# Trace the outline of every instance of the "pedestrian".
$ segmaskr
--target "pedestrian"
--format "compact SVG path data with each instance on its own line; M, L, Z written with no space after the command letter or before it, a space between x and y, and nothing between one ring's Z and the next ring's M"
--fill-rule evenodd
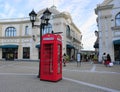
M69 56L64 53L63 58L63 63L65 67L66 65L66 63L69 62Z
M109 66L110 62L111 64L111 59L110 54L107 54L106 66Z
M98 61L98 57L96 53L93 58L94 61L92 62L97 63Z
M66 54L64 52L63 59L63 65L65 68L66 64Z
M102 56L102 62L104 65L107 59L106 53L104 52Z

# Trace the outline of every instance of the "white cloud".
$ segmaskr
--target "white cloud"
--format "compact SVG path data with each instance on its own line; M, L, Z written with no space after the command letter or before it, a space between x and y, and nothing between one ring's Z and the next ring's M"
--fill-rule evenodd
M89 28L90 27L94 24L96 23L96 15L94 14L92 14L89 18L80 28L85 31L82 32L87 32L87 31Z
M94 13L94 10L89 10L94 7L90 6L90 3L93 1L87 0L82 1L84 0L76 0L78 1L74 0L71 0L70 2L67 0L69 3L69 4L67 3L66 5L65 0L64 1L60 6L63 6L61 7L63 8L59 7L62 11L66 11L70 12L71 15L73 20L82 33L83 37L82 41L84 46L84 49L89 49L93 50L94 49L93 46L96 39L95 35L94 34L94 30L96 30L94 26L96 25L96 17Z
M3 2L1 7L3 12L0 12L1 17L4 18L10 18L14 15L16 10L15 9L15 8L11 6L13 5L11 5L7 2L4 3Z
M15 3L19 3L23 0L11 0Z
M88 11L89 8L91 8L89 4L90 4L91 1L89 0L83 0L85 1L81 0L70 0L72 1L66 0L54 0L54 2L54 3L58 8L58 10L62 11L66 11L70 13L72 17L73 20L77 26L81 31L83 36L83 40L84 48L87 49L94 49L93 47L94 41L95 43L96 37L94 36L94 32L95 28L94 30L90 30L92 25L96 24L96 17L94 13L94 9L91 13L91 11ZM46 5L50 6L52 5L51 1L52 3L53 1L51 0L47 2L48 4ZM68 2L70 3L65 3ZM82 24L84 25L79 25ZM46 3L45 1L44 3ZM92 16L91 14L92 13Z
M29 12L33 9L37 12L42 9L49 7L51 7L53 4L58 7L56 8L60 11L66 11L70 13L72 17L74 23L75 23L82 33L83 37L83 42L85 50L86 49L94 49L93 46L94 43L96 39L94 32L95 31L97 27L95 27L96 23L96 17L94 13L94 7L103 0L95 0L97 1L89 0L13 0L12 2L9 0L1 0L0 3L1 4L0 9L0 15L2 18L6 18L15 17L15 18L20 17L28 16Z
M83 41L84 49L92 49L93 50L94 49L93 46L96 39L94 32L96 29L92 28L90 28L96 26L96 18L95 14L92 14L89 18L80 28L82 30L83 38L82 43Z
M25 15L23 13L18 14L18 18L22 18L22 17L25 17ZM27 15L26 15L27 16Z

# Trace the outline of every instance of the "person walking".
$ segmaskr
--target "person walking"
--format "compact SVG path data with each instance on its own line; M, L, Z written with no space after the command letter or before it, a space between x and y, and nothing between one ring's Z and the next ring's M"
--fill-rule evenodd
M65 68L66 64L66 54L64 52L63 59L63 65Z
M106 53L104 52L102 56L102 63L105 64L107 59Z
M69 62L69 56L64 53L63 58L63 63L64 65L62 66L66 66L66 63Z
M111 64L111 59L110 54L107 54L106 66L106 67L109 66L110 62Z

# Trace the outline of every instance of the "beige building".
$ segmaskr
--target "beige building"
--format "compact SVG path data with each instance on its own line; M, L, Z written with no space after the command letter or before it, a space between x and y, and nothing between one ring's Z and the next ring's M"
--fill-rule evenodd
M0 59L4 60L8 59L8 60L12 59L21 60L38 60L39 58L40 39L40 28L32 28L32 25L30 21L29 16L28 18L24 18L8 19L1 19L0 22ZM82 35L80 31L73 22L71 17L69 13L67 12L59 12L54 5L53 7L49 8L50 12L52 12L52 15L50 21L49 20L50 25L46 26L44 29L44 34L49 32L50 33L51 33L53 29L54 32L62 32L64 33L60 34L62 37L62 45L63 43L62 49L63 53L67 53L71 59L72 55L76 57L76 53L80 52L82 45L81 41L82 39ZM45 10L45 9L41 10L37 13L37 21L34 23L38 25L42 22L40 22L40 18Z
M107 54L109 53L111 57L112 61L114 61L119 62L120 60L120 0L104 0L103 3L99 4L95 10L95 13L98 15L97 20L98 27L99 37L99 60L101 63L103 53L106 52Z

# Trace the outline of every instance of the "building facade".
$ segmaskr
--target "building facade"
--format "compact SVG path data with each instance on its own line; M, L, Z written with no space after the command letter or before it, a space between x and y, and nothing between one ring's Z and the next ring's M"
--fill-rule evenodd
M39 51L40 45L40 28L32 28L32 25L29 18L18 18L14 19L1 19L0 22L0 59L5 60L39 60L39 56L40 50ZM76 56L76 52L77 53L81 50L82 46L81 39L82 41L82 35L79 29L75 26L69 13L67 12L60 12L55 8L57 7L53 6L49 8L49 11L53 13L49 22L49 25L44 27L43 34L50 33L53 31L56 32L62 32L62 34L60 34L62 37L62 45L63 43L62 49L63 53L64 53L68 54L70 58L73 56L77 57ZM35 24L40 25L41 21L40 18L43 13L46 10L44 9L42 10L40 10L37 14L37 20L35 23Z
M98 17L97 18L98 29L99 35L99 62L103 61L102 60L102 56L104 52L107 53L109 53L113 62L115 61L118 62L120 61L120 0L104 0L103 3L99 4L95 10L95 14L96 13Z

